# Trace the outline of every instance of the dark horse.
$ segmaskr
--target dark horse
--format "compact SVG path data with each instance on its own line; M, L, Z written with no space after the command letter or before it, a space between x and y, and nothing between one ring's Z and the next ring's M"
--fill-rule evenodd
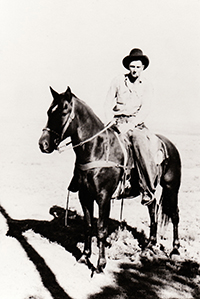
M105 128L102 122L86 104L75 96L68 87L64 93L59 94L50 87L53 98L53 101L48 111L48 120L41 137L39 141L39 145L42 152L46 153L50 153L56 150L61 141L70 136L73 148L76 155L76 167L80 169L81 175L79 181L79 198L83 209L86 226L84 251L82 257L83 261L88 262L91 254L91 234L93 222L93 211L94 199L97 203L99 208L99 215L97 224L99 251L97 270L102 271L106 264L105 253L105 243L108 231L108 223L110 208L111 197L116 189L124 171L123 167L124 159L124 154L117 134L113 128ZM178 191L180 186L181 168L181 164L179 154L175 146L165 137L159 136L165 144L168 152L168 158L163 165L161 179L162 193L160 202L162 213L162 218L166 220L171 219L173 224L173 253L178 253L179 242L178 235L178 225L179 221L178 206ZM149 245L153 246L156 242L157 226L156 213L157 205L155 201L148 207L150 216L150 234Z

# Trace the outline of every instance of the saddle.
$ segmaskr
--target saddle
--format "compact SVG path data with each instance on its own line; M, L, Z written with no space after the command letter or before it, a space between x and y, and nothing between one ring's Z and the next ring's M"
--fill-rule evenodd
M112 197L113 198L118 199L132 197L136 197L140 195L139 174L136 166L135 165L135 161L133 145L130 138L129 138L128 134L122 134L116 125L112 125L111 129L112 128L118 140L124 155L124 163L119 167L122 167L124 171L120 181ZM97 161L89 163L85 165L79 165L75 166L74 173L73 177L67 189L72 192L77 192L79 189L79 183L80 178L78 169L86 170L95 167L105 167L114 166L115 162L107 162L103 163L103 161ZM155 158L155 163L161 165L164 160L168 157L166 147L164 143L160 139L161 145Z
M117 199L125 198L136 197L140 195L141 188L139 182L139 175L137 167L135 162L136 158L134 155L134 150L133 145L127 133L125 134L120 133L119 129L115 126L111 127L115 130L116 134L121 146L124 153L125 160L124 165L124 172L122 177L118 185L118 186L113 195L112 198ZM167 149L165 143L157 136L155 137L158 138L158 147L155 154L154 161L158 169L157 178L155 182L156 187L160 183L160 179L162 172L163 165L166 165L168 157Z

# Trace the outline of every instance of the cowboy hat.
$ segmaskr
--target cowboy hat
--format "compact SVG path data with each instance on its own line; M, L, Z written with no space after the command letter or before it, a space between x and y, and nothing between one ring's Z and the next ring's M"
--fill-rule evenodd
M125 68L129 69L129 66L130 62L137 60L140 60L144 66L144 70L145 69L147 68L149 64L149 60L147 56L143 54L142 50L138 49L139 48L135 48L131 50L129 55L125 57L122 61L123 64Z

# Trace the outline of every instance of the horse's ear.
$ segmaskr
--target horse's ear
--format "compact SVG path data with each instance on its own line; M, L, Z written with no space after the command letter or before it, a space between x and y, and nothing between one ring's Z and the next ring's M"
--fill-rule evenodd
M50 90L52 95L54 99L58 98L59 95L55 90L54 91L50 85Z
M65 95L68 102L70 102L72 98L72 95L70 87L68 85L66 92L65 90Z

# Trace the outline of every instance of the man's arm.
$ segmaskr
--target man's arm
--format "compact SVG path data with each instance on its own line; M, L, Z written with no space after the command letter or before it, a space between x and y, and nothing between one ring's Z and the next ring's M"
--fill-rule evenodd
M115 116L114 110L113 110L116 105L117 89L118 91L117 82L117 78L115 78L111 83L110 87L107 94L106 100L104 104L104 108L106 121L107 123L113 120L114 114Z

